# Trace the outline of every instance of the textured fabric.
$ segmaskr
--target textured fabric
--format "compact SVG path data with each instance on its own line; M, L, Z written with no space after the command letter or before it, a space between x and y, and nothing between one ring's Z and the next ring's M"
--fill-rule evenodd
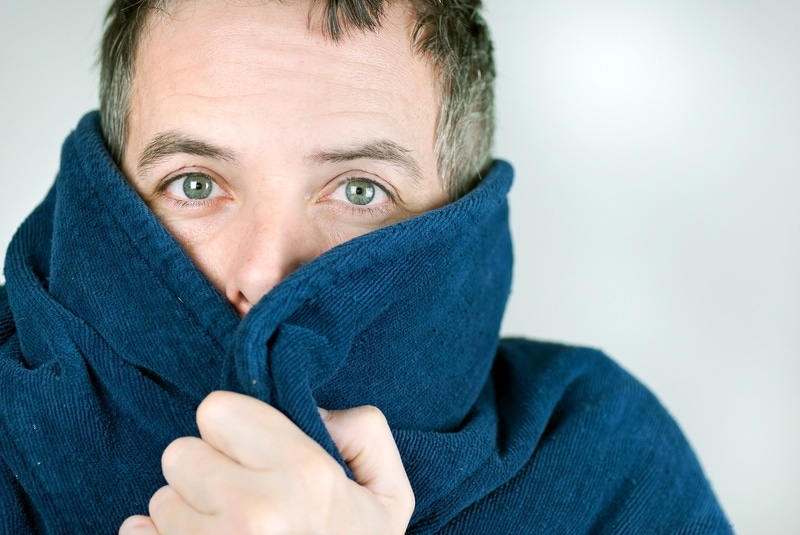
M5 263L6 289L0 291L0 432L0 532L5 533L112 533L127 515L145 513L150 495L161 485L160 454L171 439L196 433L195 407L209 392L222 388L247 393L276 406L341 461L315 409L375 404L387 415L418 501L408 533L727 533L730 529L691 450L673 420L648 391L598 351L519 340L497 340L509 287L512 258L505 197L511 181L511 167L498 161L475 191L452 205L362 236L335 248L291 274L240 320L126 183L106 152L95 113L87 115L64 145L61 170L53 190L19 230L10 247Z

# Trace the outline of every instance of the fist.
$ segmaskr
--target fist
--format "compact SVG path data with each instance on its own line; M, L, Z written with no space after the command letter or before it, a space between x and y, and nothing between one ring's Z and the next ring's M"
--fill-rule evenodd
M182 437L170 444L162 456L162 471L168 484L153 495L149 505L149 516L128 517L119 530L120 535L164 535L220 533L255 534L400 534L405 532L414 507L414 496L388 425L382 413L375 407L361 407L340 411L319 411L329 432L356 480L350 480L337 462L279 411L256 399L228 392L214 392L198 408L197 421L201 437Z

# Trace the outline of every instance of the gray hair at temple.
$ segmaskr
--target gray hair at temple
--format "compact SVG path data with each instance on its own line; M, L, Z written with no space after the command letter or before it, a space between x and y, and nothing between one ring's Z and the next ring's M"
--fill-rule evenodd
M491 41L486 23L480 14L481 0L312 0L312 5L322 7L322 29L329 38L337 42L352 30L375 31L379 28L387 1L405 1L413 8L416 18L412 39L415 50L430 60L439 84L440 106L436 135L435 154L437 159L439 178L449 190L452 199L460 197L475 185L490 164L494 129L494 84L495 72ZM126 130L135 56L138 42L146 28L148 14L155 10L166 13L171 3L184 0L113 0L107 15L100 57L100 110L103 134L112 156L120 163L125 149Z

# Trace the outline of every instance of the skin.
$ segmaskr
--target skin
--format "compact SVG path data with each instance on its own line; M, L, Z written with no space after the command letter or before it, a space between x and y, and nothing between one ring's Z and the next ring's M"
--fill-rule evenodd
M185 437L174 441L164 452L162 462L164 476L169 484L155 493L150 502L150 517L138 516L128 518L118 532L124 535L186 534L193 535L229 533L244 534L404 534L414 507L414 498L390 431L382 414L373 407L361 407L344 411L321 411L327 429L356 478L355 482L348 479L339 465L277 410L255 399L228 392L214 392L199 406L197 417L201 438Z
M332 247L367 232L444 205L449 197L438 179L434 146L439 103L432 67L411 49L411 18L402 3L392 3L379 32L365 33L354 30L338 44L324 37L313 17L309 26L309 2L207 1L185 2L168 15L154 14L137 54L125 152L121 167L129 182L241 317L289 273ZM178 438L164 453L161 466L168 484L152 497L148 516L130 517L119 533L405 533L415 501L389 428L377 408L360 408L324 414L323 420L357 480L351 482L328 454L275 409L254 399L218 391L207 398L197 412L201 438Z
M399 4L392 7L379 33L355 33L336 45L308 25L308 2L254 4L207 1L186 3L169 18L156 15L136 59L127 144L121 168L136 190L241 316L263 296L289 273L332 247L367 232L446 204L447 193L438 180L434 147L438 97L430 65L411 50L411 19ZM170 133L220 148L227 158L188 154L183 150L142 163L148 145ZM169 180L187 173L203 174L215 181L213 196L200 202L186 199L180 178L170 184ZM347 180L358 179L375 183L375 197L368 205L353 205L343 193ZM363 147L377 143L395 145L409 165L374 157L351 157Z

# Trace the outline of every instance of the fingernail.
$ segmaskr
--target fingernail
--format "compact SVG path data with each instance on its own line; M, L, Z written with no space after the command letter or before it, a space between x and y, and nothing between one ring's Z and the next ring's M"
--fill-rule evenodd
M128 517L120 527L119 532L120 535L131 533L153 533L153 523L149 517L136 515L136 516Z
M328 410L318 407L318 411L323 421L328 420L329 420L330 416L330 412Z

